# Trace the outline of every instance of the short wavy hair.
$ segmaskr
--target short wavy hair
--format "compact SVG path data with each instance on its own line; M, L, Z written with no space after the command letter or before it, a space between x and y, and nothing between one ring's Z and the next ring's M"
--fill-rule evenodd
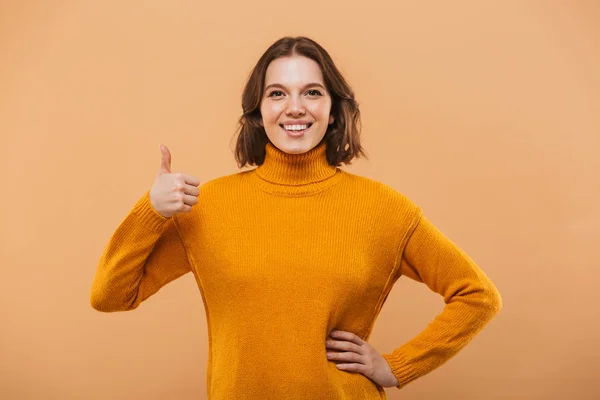
M313 60L319 65L323 74L325 86L332 98L331 113L334 117L334 122L328 126L323 140L327 142L326 156L329 164L338 167L341 163L350 164L353 158L367 157L360 143L361 123L359 105L355 99L353 90L337 68L327 51L315 41L303 36L294 37L286 36L273 43L260 58L250 74L242 95L242 105L243 113L238 120L238 127L235 134L239 134L237 139L234 153L237 164L241 168L247 165L260 165L264 162L265 154L265 146L269 141L263 126L259 125L262 119L260 111L261 100L264 93L264 88L266 72L269 65L273 60L283 57L298 55L304 56Z

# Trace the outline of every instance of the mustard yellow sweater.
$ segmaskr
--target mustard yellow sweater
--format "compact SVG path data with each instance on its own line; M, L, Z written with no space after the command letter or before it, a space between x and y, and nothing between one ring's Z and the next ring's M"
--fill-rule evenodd
M206 312L209 342L207 386L209 400L256 399L349 400L386 399L384 389L360 373L343 371L326 358L326 339L333 329L349 331L368 341L379 313L394 283L403 275L422 283L444 298L445 308L418 336L384 355L399 382L398 389L442 365L469 342L501 308L501 298L495 286L474 261L437 229L408 198L385 184L349 173L328 164L325 155L326 143L322 143L307 153L291 156L268 143L264 163L259 167L208 181L200 186L199 202L191 212L164 218L152 208L146 191L113 234L101 257L91 289L91 304L94 309L105 312L133 310L167 283L190 272L196 280Z

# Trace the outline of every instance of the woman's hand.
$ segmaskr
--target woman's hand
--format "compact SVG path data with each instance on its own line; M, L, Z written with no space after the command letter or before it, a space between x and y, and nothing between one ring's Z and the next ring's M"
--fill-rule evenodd
M351 332L333 330L326 342L327 354L328 360L338 362L337 367L341 370L351 372L359 372L373 381L383 387L393 387L399 384L386 359L377 352L370 344ZM332 350L338 350L338 352Z
M176 214L191 211L192 207L198 203L199 189L200 181L197 177L182 173L171 173L171 156L170 152L166 146L160 145L162 156L161 165L149 194L150 203L154 209L165 218L169 218Z

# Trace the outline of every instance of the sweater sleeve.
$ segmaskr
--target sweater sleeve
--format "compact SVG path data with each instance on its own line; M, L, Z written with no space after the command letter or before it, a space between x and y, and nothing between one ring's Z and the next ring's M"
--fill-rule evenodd
M102 254L91 287L91 306L98 311L109 312L133 310L162 287L177 278L192 270L174 219L176 215L167 219L153 209L149 199L149 190L138 201L113 234Z
M432 224L425 216L421 215L420 219L405 247L400 262L399 273L419 282L424 283L433 291L443 296L445 304L443 311L418 335L391 353L382 355L388 362L399 383L396 387L400 389L410 382L430 372L449 360L475 337L502 307L502 299L496 287L475 262Z

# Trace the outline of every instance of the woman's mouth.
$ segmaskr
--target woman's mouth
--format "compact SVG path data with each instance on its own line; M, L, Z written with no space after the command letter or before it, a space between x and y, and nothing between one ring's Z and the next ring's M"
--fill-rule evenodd
M294 137L298 137L303 136L306 131L312 126L312 122L308 124L296 125L288 125L280 124L280 126L289 136Z

